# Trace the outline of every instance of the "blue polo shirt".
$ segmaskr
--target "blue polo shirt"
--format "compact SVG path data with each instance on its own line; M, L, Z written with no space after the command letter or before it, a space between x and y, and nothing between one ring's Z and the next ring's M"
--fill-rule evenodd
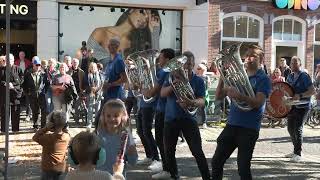
M161 70L157 71L157 82L160 87L162 87L166 79L169 74L169 72L165 72L163 69L159 69ZM166 97L162 98L163 97L159 97L158 100L156 108L156 111L160 112L165 113Z
M106 75L106 79L104 80L108 80L109 84L110 83L117 81L120 77L120 74L124 72L125 72L125 65L123 60L120 54L117 53L113 60L108 62L105 75ZM104 91L104 98L107 99L119 98L122 99L124 94L123 90L123 86L112 86L114 87L110 87L105 93Z
M294 77L294 73L289 74L287 78L287 82L293 87L295 94L298 94L306 92L311 85L312 87L312 82L310 77L306 72L300 71L297 74L296 78ZM308 101L309 101L309 103L301 105L296 105L297 108L309 108L310 106L310 97L306 98L304 98L301 100Z
M264 114L265 108L265 103L260 107L257 109L253 109L249 111L243 111L238 108L233 102L231 105L230 112L228 117L228 121L227 123L231 125L238 126L246 128L255 129L259 131L263 114ZM252 87L256 95L259 92L263 93L266 97L267 99L271 91L271 82L269 78L265 73L263 70L259 69L255 75L251 76L249 76L249 80Z
M196 121L195 116L196 115L192 116L187 112L184 111L176 101L177 101L177 98L173 91L171 95L167 97L167 101L165 107L165 122L168 122L173 121L177 119L185 119L192 120ZM189 82L194 92L196 98L203 97L205 97L205 86L204 82L202 78L192 73L192 77L190 81ZM163 85L163 87L167 87L170 86L168 79L169 76L166 76L165 81Z

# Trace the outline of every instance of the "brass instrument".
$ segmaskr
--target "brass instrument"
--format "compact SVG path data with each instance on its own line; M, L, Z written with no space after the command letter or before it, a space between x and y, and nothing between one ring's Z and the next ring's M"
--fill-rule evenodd
M187 56L180 56L170 60L164 67L164 71L169 72L170 72L169 77L169 82L173 88L174 92L178 99L179 100L183 101L184 99L188 99L192 100L196 98L194 94L193 90L189 82L188 75L188 73L183 67L187 60ZM198 107L191 106L185 109L183 109L191 115L194 115L197 111ZM180 81L173 83L173 79L174 77L179 79Z
M224 82L226 86L234 87L240 93L247 96L251 97L255 97L255 94L251 86L248 76L244 67L244 64L241 59L239 51L242 43L236 43L226 48L219 52L219 57L216 61L217 67ZM234 99L232 99L233 103L240 109L244 111L249 111L254 109L244 102L241 102Z
M155 86L156 78L156 60L158 57L160 53L156 50L150 49L151 50L139 51L131 54L126 58L125 65L125 70L129 84L130 88L133 92L134 97L140 97L142 96L144 101L147 103L153 102L155 99L155 97L145 97L142 93L143 90L147 90L151 89Z

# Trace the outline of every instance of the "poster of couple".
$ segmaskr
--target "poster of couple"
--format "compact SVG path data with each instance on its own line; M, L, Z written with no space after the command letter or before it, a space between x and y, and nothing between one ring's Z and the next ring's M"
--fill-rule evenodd
M79 6L73 5L66 9L64 4L60 4L59 25L59 32L63 34L59 42L59 49L65 53L60 55L61 60L64 54L66 54L73 56L80 47L82 41L87 41L87 49L93 49L93 56L99 61L104 64L111 58L108 51L108 43L111 38L118 37L120 40L120 52L124 57L139 50L152 49L172 48L177 51L181 51L181 11L166 11L154 9L121 8L105 7L94 7L94 11L90 11L84 7L82 11L79 10ZM76 27L73 22L79 22Z

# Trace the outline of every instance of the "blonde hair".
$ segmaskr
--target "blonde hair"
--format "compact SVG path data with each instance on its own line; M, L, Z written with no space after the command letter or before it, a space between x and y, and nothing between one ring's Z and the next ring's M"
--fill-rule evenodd
M281 75L281 70L279 68L275 68L273 72L274 75L276 72L279 72L280 77Z
M93 133L88 131L84 131L77 134L70 143L70 145L72 148L73 153L74 157L79 163L79 164L83 164L90 163L94 164L98 157L97 158L98 151L100 148L100 144L99 139L96 134Z
M98 68L96 63L92 62L89 64L88 72L90 73L95 73L97 72L92 72L94 67L95 67L98 72Z
M48 61L46 60L41 60L41 65L48 65Z
M122 117L121 116L121 121L120 125L118 129L118 132L120 132L128 127L127 120L128 120L128 116L127 111L125 105L123 101L119 99L112 99L105 103L104 105L100 115L98 127L98 130L106 130L108 125L105 121L105 112L109 110L110 109L114 109L121 113Z

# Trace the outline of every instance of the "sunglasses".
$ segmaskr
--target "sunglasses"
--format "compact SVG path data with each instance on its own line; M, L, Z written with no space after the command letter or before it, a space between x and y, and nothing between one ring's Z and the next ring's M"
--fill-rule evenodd
M41 64L36 64L36 66L41 66Z

